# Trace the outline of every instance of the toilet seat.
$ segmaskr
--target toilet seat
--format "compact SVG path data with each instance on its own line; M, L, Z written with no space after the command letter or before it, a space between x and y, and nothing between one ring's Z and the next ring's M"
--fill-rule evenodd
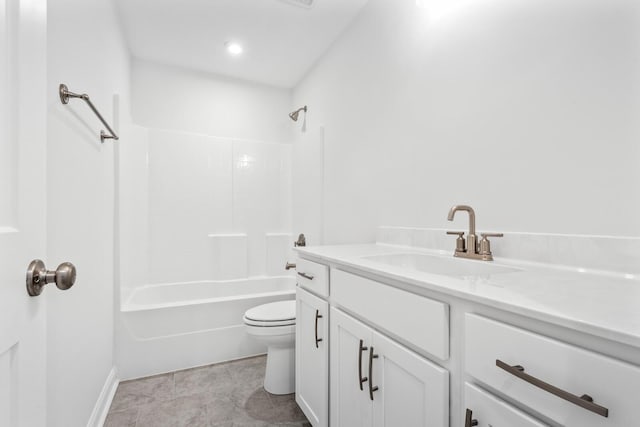
M267 363L264 381L264 389L268 392L274 394L292 394L295 390L295 343L296 321L296 300L288 300L264 304L247 310L243 318L246 332L253 339L262 343L267 346Z
M245 325L251 326L262 327L273 327L290 326L295 325L295 319L286 321L271 321L269 322L252 320L245 317L244 320Z
M291 300L289 301L282 301L265 304L247 310L244 316L244 322L246 325L260 327L278 327L295 325L296 315L296 309L295 300Z

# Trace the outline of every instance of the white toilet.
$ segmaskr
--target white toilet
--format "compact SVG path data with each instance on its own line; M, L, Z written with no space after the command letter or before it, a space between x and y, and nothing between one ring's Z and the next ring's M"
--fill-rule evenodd
M267 353L267 361L264 385L265 390L273 394L289 394L295 392L295 336L296 304L294 300L264 304L247 310L244 317L247 333L266 344L268 348Z

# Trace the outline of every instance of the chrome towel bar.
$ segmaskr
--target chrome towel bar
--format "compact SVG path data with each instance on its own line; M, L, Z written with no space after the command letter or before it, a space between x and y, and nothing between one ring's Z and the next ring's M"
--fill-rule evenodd
M104 130L101 130L100 135L101 141L103 144L105 139L111 139L118 140L119 138L95 107L87 94L78 94L71 92L65 84L59 84L59 94L62 104L68 104L70 98L78 98L84 100L106 128L111 134L107 134Z

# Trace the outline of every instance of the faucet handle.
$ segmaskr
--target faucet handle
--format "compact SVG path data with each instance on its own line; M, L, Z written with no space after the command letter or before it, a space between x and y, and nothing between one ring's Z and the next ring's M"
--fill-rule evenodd
M480 233L480 237L482 237L482 240L487 240L487 237L504 237L504 234L502 233Z
M502 237L505 235L502 233L480 233L481 236L483 240L489 237Z
M455 252L458 253L463 253L467 250L465 248L464 231L446 231L447 235L457 235L458 237L456 240L456 248Z
M487 237L502 237L505 235L502 233L481 233L480 248L479 254L487 257L491 259L492 255L490 246L490 242Z

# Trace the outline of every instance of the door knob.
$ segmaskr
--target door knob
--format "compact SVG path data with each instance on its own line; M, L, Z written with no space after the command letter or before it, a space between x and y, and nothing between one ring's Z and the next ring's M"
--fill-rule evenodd
M55 271L47 270L43 261L39 260L33 260L28 267L26 277L26 285L29 296L37 296L41 294L43 288L46 284L53 283L61 290L66 290L72 287L75 282L76 276L76 268L72 263L66 262L59 265Z

